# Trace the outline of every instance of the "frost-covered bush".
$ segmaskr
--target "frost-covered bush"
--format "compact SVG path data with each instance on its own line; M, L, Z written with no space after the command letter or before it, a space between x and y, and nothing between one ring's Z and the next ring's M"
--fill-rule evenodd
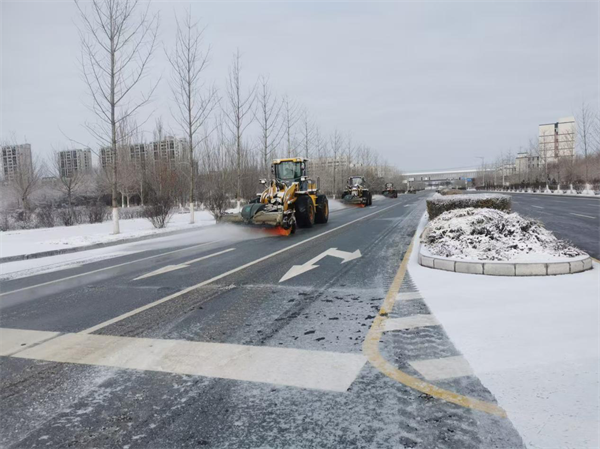
M105 204L99 201L89 204L85 207L85 211L89 223L102 223L106 219L107 213L107 208Z
M144 217L150 221L154 227L159 229L166 227L174 212L174 200L168 195L153 194L149 196L148 204L143 209Z
M55 223L55 210L54 206L51 202L40 205L35 212L36 223L36 227L43 228L50 227L54 227Z
M506 211L511 211L511 200L510 196L498 194L471 194L444 196L435 194L431 199L427 200L427 209L430 219L434 219L446 211L470 207L475 208L488 208Z
M516 213L507 213L492 209L466 208L445 212L430 222L422 235L421 240L428 252L433 255L458 259L498 261L507 261L526 260L532 256L551 258L571 258L586 254L563 241L559 240L539 222L525 218Z

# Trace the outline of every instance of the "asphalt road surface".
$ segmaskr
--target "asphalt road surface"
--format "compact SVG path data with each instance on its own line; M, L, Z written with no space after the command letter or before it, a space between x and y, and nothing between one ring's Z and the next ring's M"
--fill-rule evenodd
M0 443L1 447L238 448L521 448L524 444L508 418L500 413L493 396L476 377L465 370L446 376L437 363L461 358L440 326L401 326L402 320L429 313L401 264L425 208L427 192L374 202L372 207L343 209L332 213L329 223L301 230L291 237L269 236L261 232L241 233L226 227L184 235L166 248L149 241L145 252L83 265L75 268L4 282L0 296L1 327L0 334ZM378 333L372 329L383 316L396 318L397 328ZM379 314L385 297L392 300L393 307ZM542 201L526 198L518 203Z
M569 241L595 258L600 260L600 199L592 197L585 197L541 195L516 193L512 193L512 209L522 215L539 220L558 237Z

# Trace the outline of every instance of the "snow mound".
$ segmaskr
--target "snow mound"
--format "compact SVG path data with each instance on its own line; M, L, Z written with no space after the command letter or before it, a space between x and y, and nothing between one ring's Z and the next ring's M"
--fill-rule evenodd
M457 259L522 262L531 262L535 259L539 261L558 261L586 255L587 254L563 241L559 240L539 222L525 218L516 213L506 213L495 209L477 208L465 208L445 212L429 223L421 238L427 252L432 255Z
M462 194L443 195L439 193L435 193L428 201L431 201L437 203L443 203L460 201L471 202L476 202L476 201L493 199L500 200L510 200L511 196L507 195L492 193Z

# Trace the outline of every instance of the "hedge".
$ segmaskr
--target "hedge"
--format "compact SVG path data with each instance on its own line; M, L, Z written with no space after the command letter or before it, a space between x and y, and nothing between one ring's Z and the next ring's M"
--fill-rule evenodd
M511 211L511 200L510 196L498 194L477 194L455 195L443 196L435 194L432 198L427 200L427 209L430 221L446 211L470 207L477 208L489 208L509 212Z

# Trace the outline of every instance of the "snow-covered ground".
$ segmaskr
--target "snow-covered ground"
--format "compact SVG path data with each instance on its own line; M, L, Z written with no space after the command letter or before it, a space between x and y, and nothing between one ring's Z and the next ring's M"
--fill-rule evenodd
M112 235L112 221L94 224L84 224L67 227L62 227L45 228L0 232L0 257L6 257L24 254L29 254L65 248L89 246L93 244L123 240L178 230L200 227L214 224L215 220L208 211L195 211L195 224L189 225L189 213L175 214L165 228L156 230L146 218L129 219L120 221L121 234Z
M582 251L558 239L539 222L521 216L517 213L508 213L493 209L464 208L444 212L429 223L421 237L421 241L424 245L423 254L443 257L455 260L527 262L559 262L586 255Z
M483 383L496 397L530 449L598 448L599 386L599 326L600 266L596 263L593 270L571 275L539 277L498 277L463 274L430 269L419 265L417 259L419 249L417 241L409 265L409 274L431 310ZM424 220L418 232L423 231Z

